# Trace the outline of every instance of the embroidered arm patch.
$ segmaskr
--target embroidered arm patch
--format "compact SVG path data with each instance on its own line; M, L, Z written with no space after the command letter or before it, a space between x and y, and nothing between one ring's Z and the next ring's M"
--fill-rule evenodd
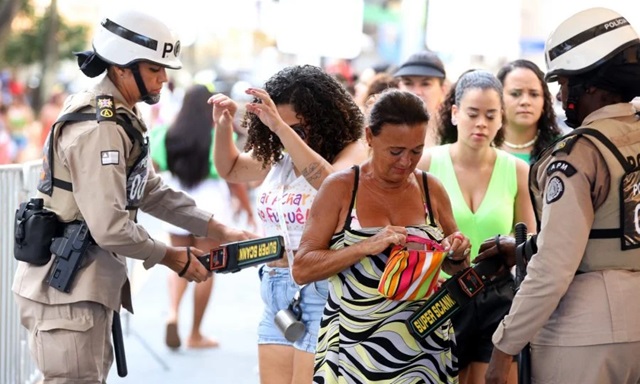
M547 188L545 192L545 198L547 205L557 201L561 198L563 194L565 189L563 181L559 177L555 176L550 179L547 185Z
M563 160L559 160L551 163L547 168L546 172L547 176L548 176L555 172L559 172L563 173L566 177L570 177L577 172L575 168L568 162Z
M114 99L111 95L100 95L96 97L96 118L98 122L105 121L116 121L116 115Z

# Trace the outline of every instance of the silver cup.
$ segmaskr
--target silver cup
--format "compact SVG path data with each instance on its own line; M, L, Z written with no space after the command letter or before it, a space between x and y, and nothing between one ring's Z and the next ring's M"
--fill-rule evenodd
M300 320L301 316L297 315L293 311L290 306L289 308L278 311L276 315L274 320L276 325L283 334L288 341L293 342L299 339L305 332L305 325Z

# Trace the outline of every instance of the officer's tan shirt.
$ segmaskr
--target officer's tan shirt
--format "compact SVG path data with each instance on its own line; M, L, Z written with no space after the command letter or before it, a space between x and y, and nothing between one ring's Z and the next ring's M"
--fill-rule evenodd
M609 193L619 193L609 190L610 174L604 159L596 147L587 138L578 138L569 154L559 152L541 159L535 175L537 182L532 183L532 191L539 189L535 197L541 224L537 242L538 252L528 264L526 277L513 301L510 312L499 326L493 336L494 345L503 352L515 355L529 342L546 345L567 346L591 345L640 340L640 302L637 298L640 291L640 273L623 270L605 270L575 275L586 248L596 209L603 203ZM597 120L619 116L630 116L636 112L630 104L615 104L594 112L585 119L584 125ZM573 166L577 172L571 175L559 171L551 172L548 166L556 161L565 161Z
M78 272L70 294L64 293L49 287L45 280L53 263L53 258L46 266L36 266L20 262L14 279L13 290L16 294L35 301L54 304L69 303L87 300L98 302L118 312L121 304L131 311L129 286L127 276L125 256L142 260L145 268L150 268L160 261L166 253L166 245L160 241L153 239L143 227L135 222L136 210L126 210L127 202L127 171L140 152L139 144L132 142L123 128L111 121L87 121L65 125L55 143L54 161L63 172L53 173L55 177L69 177L73 187L73 193L55 187L52 197L39 193L45 200L45 207L55 211L61 221L85 220L97 245L90 246L82 267ZM188 195L168 188L154 171L148 158L147 179L141 194L140 209L160 219L181 227L196 235L206 236L211 214L197 208L194 201ZM118 100L125 100L112 82L106 77L90 91L71 96L66 102L61 115L78 108L80 104L95 100L96 95L113 95L119 113L124 112L131 116L135 127L143 133L146 129L137 111L129 109ZM112 153L111 160L105 163L101 156L106 151ZM116 164L114 152L118 152Z

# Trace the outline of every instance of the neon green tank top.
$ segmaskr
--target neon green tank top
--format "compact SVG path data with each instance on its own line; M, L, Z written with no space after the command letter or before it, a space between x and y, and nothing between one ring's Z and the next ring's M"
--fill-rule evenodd
M471 261L477 256L480 245L483 241L498 234L506 235L512 232L514 220L514 209L517 187L516 158L504 151L495 148L497 156L486 194L476 212L472 212L464 199L457 180L450 154L450 145L444 145L430 148L431 160L429 171L441 181L450 198L454 217L460 231L469 238L472 246L471 251Z

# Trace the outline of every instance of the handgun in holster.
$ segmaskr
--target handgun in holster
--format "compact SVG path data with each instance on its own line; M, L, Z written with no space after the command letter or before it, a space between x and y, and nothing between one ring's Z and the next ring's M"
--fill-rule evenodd
M63 236L54 238L49 250L56 256L51 271L47 280L49 285L54 288L64 292L69 293L76 275L82 264L86 250L93 241L85 221L66 223Z
M221 273L237 272L247 267L282 258L284 254L284 239L281 235L262 238L240 241L223 244L219 247L210 250L210 253L202 256L198 256L199 261L210 271Z

